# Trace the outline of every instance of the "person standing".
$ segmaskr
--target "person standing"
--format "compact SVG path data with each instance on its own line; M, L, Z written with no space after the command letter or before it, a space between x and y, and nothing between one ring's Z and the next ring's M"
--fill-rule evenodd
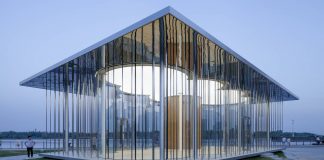
M35 144L36 143L32 140L31 136L28 136L28 139L25 143L25 145L27 149L27 153L28 157L33 157L33 148Z
M318 136L317 135L316 140L317 145L321 144L320 143L320 137Z
M283 137L282 140L283 147L284 146L286 145L286 137Z

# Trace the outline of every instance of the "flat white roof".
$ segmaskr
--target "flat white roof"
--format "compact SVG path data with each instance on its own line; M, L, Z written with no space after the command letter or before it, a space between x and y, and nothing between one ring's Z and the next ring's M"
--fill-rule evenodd
M143 19L124 29L98 42L82 50L63 60L39 72L24 80L20 82L20 85L23 85L29 81L50 71L68 62L77 58L99 47L120 37L128 33L149 23L165 15L170 14L172 15L181 21L186 24L194 30L207 38L228 52L241 61L246 64L257 72L259 73L287 92L292 96L297 99L299 99L298 96L297 96L282 85L273 79L258 68L231 49L213 36L197 25L180 13L171 7L169 6Z

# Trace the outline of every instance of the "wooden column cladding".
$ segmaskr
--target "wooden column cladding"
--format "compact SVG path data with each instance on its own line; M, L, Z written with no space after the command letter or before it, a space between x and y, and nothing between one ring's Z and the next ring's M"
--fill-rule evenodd
M178 95L174 96L169 96L168 99L168 119L167 117L168 131L167 135L168 137L168 149L192 149L192 139L193 121L194 119L192 118L194 113L193 107L193 96L189 95ZM201 120L201 99L202 98L198 97L198 108L197 119L198 117L197 124L197 128L198 149L202 148L201 147L201 133L202 129Z

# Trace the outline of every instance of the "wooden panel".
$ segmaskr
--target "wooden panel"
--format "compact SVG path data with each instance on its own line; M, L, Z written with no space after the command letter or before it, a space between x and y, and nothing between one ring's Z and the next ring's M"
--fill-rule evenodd
M168 99L168 107L167 114L168 112L167 121L168 126L167 131L168 149L192 149L192 134L194 122L193 100L193 96L169 96ZM201 132L202 128L201 123L201 101L198 97L198 102L197 125L197 146L199 150L201 147Z

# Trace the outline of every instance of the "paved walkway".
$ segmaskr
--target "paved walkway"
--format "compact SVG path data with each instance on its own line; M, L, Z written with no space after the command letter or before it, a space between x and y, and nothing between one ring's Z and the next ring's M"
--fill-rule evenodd
M26 160L26 159L30 160L40 158L42 158L37 155L39 154L35 154L33 158L28 158L27 155L14 156L6 157L0 157L0 160Z

